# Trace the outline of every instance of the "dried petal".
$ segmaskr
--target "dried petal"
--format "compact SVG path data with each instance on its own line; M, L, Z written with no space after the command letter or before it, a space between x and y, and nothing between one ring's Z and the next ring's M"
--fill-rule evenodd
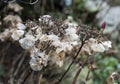
M24 35L24 31L22 30L15 30L12 34L11 36L13 40L19 40L21 36L22 37Z

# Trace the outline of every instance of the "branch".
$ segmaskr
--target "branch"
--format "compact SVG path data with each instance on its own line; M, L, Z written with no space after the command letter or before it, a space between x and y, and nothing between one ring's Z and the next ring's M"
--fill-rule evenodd
M78 70L73 80L72 84L76 84L76 82L82 69L83 69L88 61L89 56L87 56L87 57Z
M76 84L77 79L83 67L81 65L77 72L73 80L72 84Z
M55 84L59 84L67 73L75 61L79 54L83 46L86 39L85 38L82 42L82 43L78 51L74 57L73 61L72 61L65 72L61 77Z

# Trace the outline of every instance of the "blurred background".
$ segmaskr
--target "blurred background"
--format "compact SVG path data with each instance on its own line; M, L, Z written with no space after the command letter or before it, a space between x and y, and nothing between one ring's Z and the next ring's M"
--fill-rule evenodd
M97 53L94 56L95 65L96 69L91 72L90 73L90 77L89 81L85 84L107 84L107 81L109 81L109 77L112 73L117 71L119 74L120 70L120 20L120 0L38 0L34 0L30 2L30 0L1 0L0 3L0 32L5 31L3 30L9 26L4 23L4 17L10 14L20 16L23 21L24 22L28 20L37 21L41 14L42 15L50 15L54 18L59 18L65 20L72 20L72 21L77 23L78 24L82 23L87 25L91 27L96 27L99 29L102 24L102 23L106 22L106 27L104 31L104 35L108 37L108 39L112 41L112 44L113 48L103 54ZM39 73L40 72L32 72L31 76L29 77L32 77L28 79L27 77L29 73L30 68L25 66L29 66L29 53L24 51L19 45L19 44L7 41L8 42L0 42L0 84L17 84L15 83L11 83L11 80L19 80L19 75L23 73L23 79L28 81L28 80L31 82L26 82L23 84L37 84L38 78L40 78ZM53 66L47 70L45 72L42 79L41 80L41 84L52 84L53 81L58 79L62 73L66 70L66 66L70 64L69 59L65 62L65 63L64 67L60 68ZM67 84L67 83L71 84L71 80L72 80L74 75L76 72L76 64L74 64L74 65L65 78L61 84ZM88 68L84 68L81 73L78 81L77 84L83 84L85 83L83 83L88 71L89 71ZM20 55L26 55L24 59L20 65ZM12 77L11 72L12 73L14 72L15 79L12 79ZM14 69L19 66L22 68L18 68L19 70ZM33 79L31 80L30 81L29 79ZM25 73L28 72L27 74Z

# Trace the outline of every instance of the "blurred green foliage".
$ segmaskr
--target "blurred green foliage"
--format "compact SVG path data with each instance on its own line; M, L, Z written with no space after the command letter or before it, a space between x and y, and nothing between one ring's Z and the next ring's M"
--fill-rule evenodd
M118 67L117 66L119 63L118 59L114 56L105 56L100 54L96 54L95 57L96 62L95 63L97 64L98 68L97 69L93 71L94 79L94 84L106 84L107 79L110 75L111 73L118 70Z

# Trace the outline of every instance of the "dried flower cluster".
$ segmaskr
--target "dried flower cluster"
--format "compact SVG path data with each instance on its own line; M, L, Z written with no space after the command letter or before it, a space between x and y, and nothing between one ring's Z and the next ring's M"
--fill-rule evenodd
M111 42L109 41L103 41L99 38L98 40L99 32L99 31L95 29L88 28L88 27L83 25L79 26L75 23L74 23L67 21L62 21L58 19L53 19L51 16L47 15L41 16L38 23L31 21L27 21L26 24L23 24L21 19L17 16L16 16L9 15L5 17L4 20L10 27L6 29L5 30L4 32L0 33L0 40L3 41L10 39L11 40L19 42L19 43L21 46L23 48L29 51L31 59L29 63L30 63L31 68L36 71L40 70L44 67L48 65L48 61L55 63L61 67L63 64L64 59L66 55L70 55L69 56L73 55L72 53L76 54L75 53L81 44L83 39L86 37L85 43L79 55L80 55L84 52L89 55L93 53L94 52L103 52L111 48Z
M18 4L15 2L14 3L10 3L8 4L8 8L14 10L15 12L19 12L24 8L22 7Z
M120 83L120 73L118 72L114 72L108 77L107 82L107 84L115 84Z

